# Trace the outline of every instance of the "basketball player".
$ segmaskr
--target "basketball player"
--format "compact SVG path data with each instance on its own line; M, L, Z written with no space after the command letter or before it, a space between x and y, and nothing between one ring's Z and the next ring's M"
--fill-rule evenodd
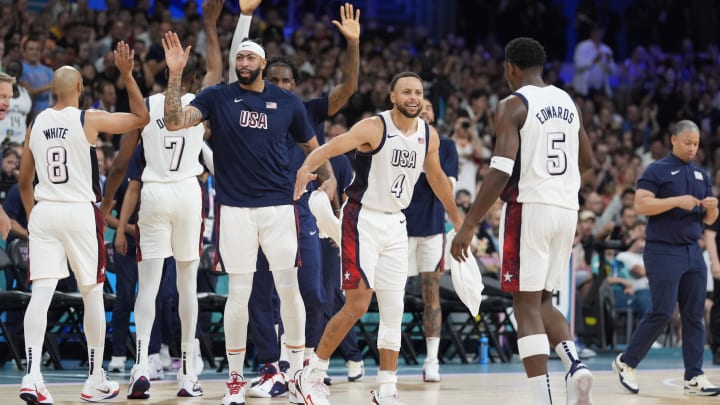
M512 293L515 314L518 322L518 347L530 384L535 404L551 404L547 362L550 345L554 346L566 370L567 404L591 404L592 375L585 365L580 361L565 318L551 303L553 290L558 289L563 275L567 271L576 226L581 173L592 168L592 151L575 103L567 93L551 85L545 85L541 77L546 55L542 45L532 38L516 38L506 46L505 77L514 93L500 102L495 116L496 144L489 171L463 224L452 243L452 256L459 260L467 260L467 252L475 227L499 197L505 202L501 241L502 249L501 289Z
M150 385L148 357L148 346L155 317L154 305L159 289L165 257L175 257L177 269L178 310L181 323L181 366L178 374L177 397L197 397L203 394L192 364L195 357L195 336L198 309L197 294L197 272L202 235L202 192L197 178L204 170L199 160L205 130L202 124L171 132L166 129L163 119L166 94L155 94L147 99L151 121L141 132L144 167L141 174L142 185L137 225L139 230L138 247L138 290L135 307L137 358L131 373L127 397L131 399L148 399ZM185 67L181 77L182 105L188 105L195 95L187 92L192 88L197 68L197 59L192 57ZM137 200L126 201L130 213L134 210ZM129 218L121 215L119 226L124 228Z
M423 380L427 382L440 382L438 355L442 317L440 304L439 287L440 277L444 269L445 233L445 211L440 200L434 195L425 175L421 173L413 193L413 197L410 204L404 211L407 221L407 225L409 245L408 276L416 276L420 274L422 287L424 328L427 354L423 366ZM439 150L441 167L452 183L451 188L453 188L458 174L458 156L454 141L441 135ZM420 118L429 125L434 121L434 113L431 101L425 98Z
M10 104L10 100L13 96L13 85L16 81L15 77L9 75L0 71L0 120L5 120ZM0 234L3 240L6 240L9 234L11 227L11 221L4 209L0 208Z
M278 364L280 357L277 334L274 326L273 289L272 275L268 270L268 265L264 257L259 257L249 305L249 320L258 362L265 365L262 377L248 390L251 397L272 397L284 395L286 391L286 379ZM319 234L315 219L308 206L309 192L296 202L298 215L300 256L303 262L298 268L298 280L306 311L305 340L305 358L309 357L320 338L324 324L324 308L326 300L322 280L322 258ZM333 21L348 43L348 49L343 68L343 82L335 86L326 96L302 102L320 143L324 142L324 121L339 111L356 90L359 71L359 39L360 33L359 10L355 13L349 2L340 8L340 21ZM288 91L294 91L298 70L290 59L278 56L268 61L265 71L266 80ZM306 155L291 137L288 141L292 170L298 170ZM236 33L247 35L250 23L247 19L240 17ZM349 363L354 369L350 379L356 380L362 377L362 364ZM238 80L232 62L230 66L230 81ZM254 8L250 5L242 10L243 15L252 15Z
M372 394L375 402L382 405L401 403L397 395L396 376L401 337L404 292L408 269L408 243L405 217L401 211L409 205L415 184L424 168L429 183L444 205L457 227L461 222L453 199L451 183L441 169L439 158L439 139L436 130L418 118L423 106L423 82L418 74L404 71L393 78L390 85L390 97L394 108L358 122L346 133L336 137L308 156L303 165L298 171L294 194L296 200L302 196L308 183L318 177L313 172L331 157L356 149L355 178L346 191L348 198L342 211L342 257L343 287L346 292L346 304L328 323L318 346L307 367L296 375L293 387L306 403L327 404L328 389L322 382L330 357L348 331L366 313L374 290L378 301L380 317L378 344L380 351L380 367L377 378L379 389Z
M192 126L208 119L213 132L210 145L214 151L214 166L217 180L216 189L219 261L229 274L229 292L225 310L225 338L230 373L223 404L245 403L246 384L243 375L248 319L248 302L252 286L258 248L262 248L266 256L281 303L281 314L286 333L291 373L302 368L304 349L305 309L299 289L296 269L297 245L297 232L287 140L288 132L307 154L319 146L299 97L264 81L260 75L267 63L264 49L253 41L243 41L233 52L236 56L235 68L239 81L207 87L187 106L182 106L180 100L180 73L188 60L189 46L184 52L176 33L167 33L163 40L169 74L168 92L165 101L165 125L172 131ZM334 197L336 184L328 163L321 170L322 183L320 189Z
M115 63L127 87L131 113L112 113L96 110L79 110L78 106L83 87L81 74L74 67L62 66L53 73L52 90L57 98L56 104L40 113L36 118L26 137L19 179L20 191L29 222L29 245L33 291L25 316L24 324L28 374L23 377L20 397L28 403L53 403L52 398L44 384L40 368L43 340L47 322L47 312L58 280L68 276L67 262L74 271L84 303L83 327L88 346L89 376L84 385L81 396L82 400L94 402L114 397L119 393L119 384L108 380L102 367L106 327L103 294L105 255L103 236L103 217L94 204L100 198L97 165L94 147L99 132L118 134L146 125L149 119L148 112L139 89L132 75L134 56L128 45L120 41L114 53ZM39 182L33 191L33 181L36 176Z

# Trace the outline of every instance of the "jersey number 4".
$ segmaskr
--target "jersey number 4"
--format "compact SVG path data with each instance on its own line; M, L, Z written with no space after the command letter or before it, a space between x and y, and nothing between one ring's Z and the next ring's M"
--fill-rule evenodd
M561 175L565 173L567 169L566 137L564 132L550 132L546 134L547 136L547 170L550 175Z
M400 174L393 182L390 188L391 193L395 195L396 198L400 198L404 190L405 176L405 174Z
M183 153L184 149L185 138L181 136L164 136L164 148L172 150L172 154L171 161L169 167L169 171L177 171L179 167Z

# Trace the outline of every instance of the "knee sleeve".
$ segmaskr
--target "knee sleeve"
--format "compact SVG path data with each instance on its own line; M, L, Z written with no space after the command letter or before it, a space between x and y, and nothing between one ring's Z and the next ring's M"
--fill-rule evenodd
M375 291L377 299L380 318L377 345L379 349L386 349L394 351L399 351L401 346L401 326L404 307L404 290L396 291Z
M224 326L226 341L226 349L231 350L244 349L246 346L248 317L248 303L252 288L253 273L247 274L229 274L229 287L228 298L224 312Z
M88 347L97 347L104 346L106 325L103 297L103 284L95 284L93 285L83 286L79 287L82 296L84 308L83 327Z
M305 342L305 326L306 316L304 303L300 294L297 278L297 271L293 269L273 272L274 283L280 299L280 310L284 328L286 340L286 344L290 346L304 346Z
M518 351L521 359L538 355L542 355L549 356L550 347L548 339L546 334L535 334L533 335L525 336L518 339Z

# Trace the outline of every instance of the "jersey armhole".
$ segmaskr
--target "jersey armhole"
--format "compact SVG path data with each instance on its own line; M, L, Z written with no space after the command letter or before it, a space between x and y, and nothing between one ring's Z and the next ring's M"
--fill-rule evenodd
M430 136L429 127L428 123L423 121L425 125L425 156L427 156L428 148L429 150ZM439 153L440 141L439 137L438 136L439 142L438 147L438 151Z
M364 152L357 151L358 154L365 155L373 155L378 153L382 148L383 147L386 140L387 134L387 126L384 118L381 114L377 114L377 117L379 117L383 125L382 136L381 141L378 146L378 147L373 150L369 152L364 153Z
M522 94L518 92L513 92L512 95L519 97L521 100L525 105L529 112L529 103L526 97Z
M82 127L84 128L84 124L85 112L86 112L85 110L81 110L80 113L80 122Z

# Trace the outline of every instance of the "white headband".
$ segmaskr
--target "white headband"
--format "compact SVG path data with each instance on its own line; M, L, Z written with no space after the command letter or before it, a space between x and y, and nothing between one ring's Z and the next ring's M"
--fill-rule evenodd
M261 45L253 41L247 40L240 43L237 48L235 53L236 57L238 53L242 51L249 51L257 54L260 58L265 59L265 52Z

